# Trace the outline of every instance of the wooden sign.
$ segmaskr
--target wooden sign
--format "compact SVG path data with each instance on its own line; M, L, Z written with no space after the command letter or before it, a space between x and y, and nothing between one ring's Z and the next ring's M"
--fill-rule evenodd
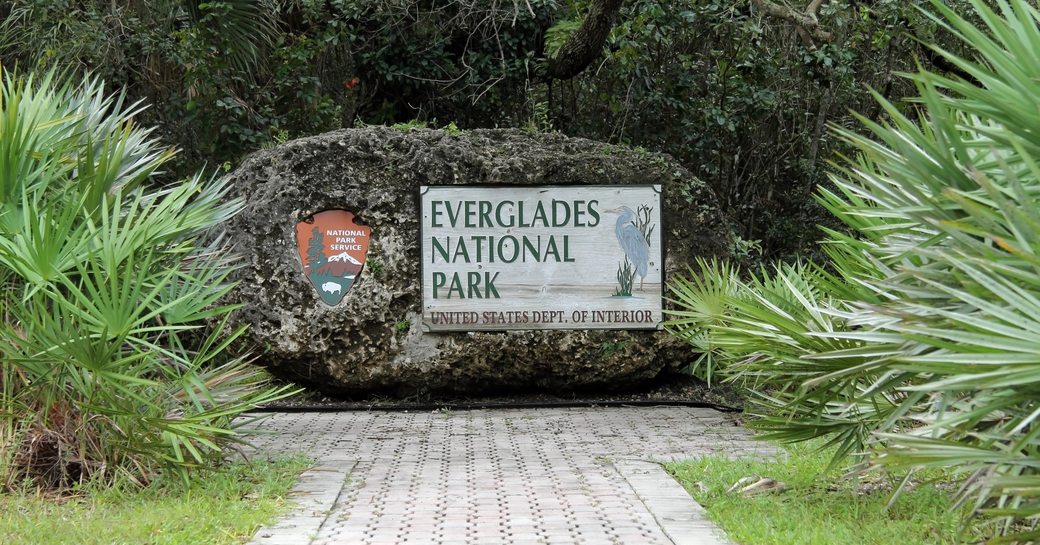
M337 305L356 281L363 268L369 246L371 227L356 224L353 213L343 210L327 210L314 215L296 224L297 245L304 275L317 291L323 302L329 305Z
M663 273L660 209L660 186L638 186L497 187L425 186L421 188L422 235L423 325L430 331L544 329L654 329L662 321Z

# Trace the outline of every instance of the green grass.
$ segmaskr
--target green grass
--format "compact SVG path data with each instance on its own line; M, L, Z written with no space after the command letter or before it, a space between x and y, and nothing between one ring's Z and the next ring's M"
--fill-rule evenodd
M309 464L304 458L294 458L270 462L254 462L252 467L239 463L229 466L226 471L200 476L189 486L180 481L156 482L143 489L126 486L117 486L84 494L81 498L59 501L30 494L0 495L0 543L49 545L64 544L89 545L211 545L239 544L248 540L259 526L272 521L291 506L285 496L298 476Z
M788 459L772 462L729 460L717 456L669 464L665 466L707 511L711 519L721 526L733 541L741 545L887 545L959 544L963 510L954 509L949 492L931 483L922 483L904 491L890 507L885 509L898 482L875 473L844 479L839 478L842 472L825 473L831 454L803 445L788 448ZM768 477L784 483L787 490L749 496L726 492L736 481L749 476ZM973 542L977 536L969 535L965 542Z

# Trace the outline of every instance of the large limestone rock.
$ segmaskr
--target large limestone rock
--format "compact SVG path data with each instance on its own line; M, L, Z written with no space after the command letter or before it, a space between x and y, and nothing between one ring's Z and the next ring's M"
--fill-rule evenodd
M512 130L478 130L456 134L434 130L401 131L382 127L339 131L295 141L252 155L232 176L235 190L248 204L230 225L231 239L246 261L231 299L245 305L233 315L234 322L248 324L247 345L273 373L329 393L345 395L376 391L402 395L437 390L464 392L510 388L570 389L584 387L612 388L654 376L664 369L689 363L689 349L662 331L551 331L423 333L421 323L419 220L419 186L446 184L557 185L576 184L662 184L666 280L674 273L683 272L696 256L727 255L732 236L708 187L667 156L552 134L533 134ZM301 271L293 230L299 220L326 209L348 209L373 230L365 269L339 305L324 305Z

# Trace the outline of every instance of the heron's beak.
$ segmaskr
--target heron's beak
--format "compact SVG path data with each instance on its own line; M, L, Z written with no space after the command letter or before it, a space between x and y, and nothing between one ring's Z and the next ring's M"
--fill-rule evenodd
M604 209L603 212L608 213L612 213L617 214L621 212L620 208L614 208L610 209Z

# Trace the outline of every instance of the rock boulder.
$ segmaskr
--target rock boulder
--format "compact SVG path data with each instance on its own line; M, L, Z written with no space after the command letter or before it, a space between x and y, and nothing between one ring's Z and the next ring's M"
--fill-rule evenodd
M294 141L252 155L231 175L235 193L246 200L246 209L231 221L228 233L245 262L230 301L244 305L232 315L234 324L249 324L244 342L274 374L337 396L376 392L406 395L432 391L473 392L525 388L563 390L587 387L612 388L653 377L664 369L685 365L692 356L688 348L662 331L537 331L428 333L421 329L419 186L424 185L463 184L503 185L662 184L666 278L685 269L698 256L724 256L730 252L732 236L709 188L668 156L581 139L511 130L480 130L452 133L436 130L399 131L386 126L338 131ZM367 262L348 294L335 306L323 304L302 273L294 229L298 221L327 209L347 209L372 230Z

